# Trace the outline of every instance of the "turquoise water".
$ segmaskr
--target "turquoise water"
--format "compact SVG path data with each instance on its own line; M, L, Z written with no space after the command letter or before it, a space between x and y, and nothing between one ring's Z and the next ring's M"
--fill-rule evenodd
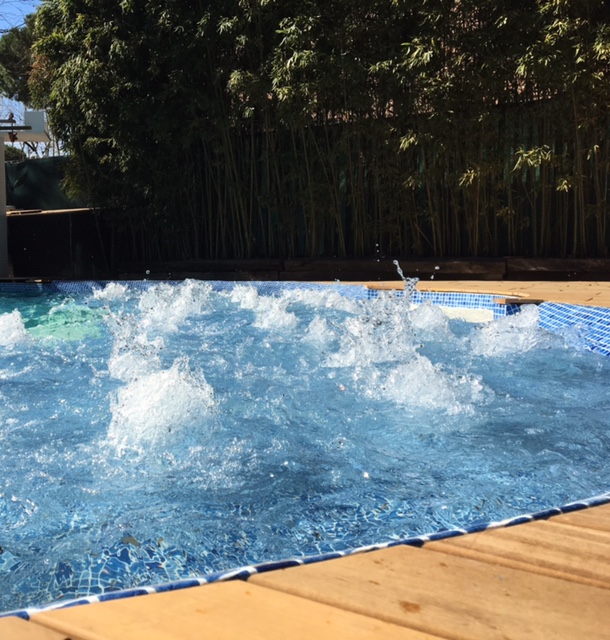
M424 304L416 308L390 292L370 301L345 298L332 289L293 290L270 296L244 284L221 292L202 282L188 281L179 285L161 284L143 292L115 283L83 295L4 296L0 301L0 460L4 477L0 490L0 612L129 587L159 583L265 561L357 547L444 529L497 520L596 495L610 489L609 393L610 359L575 347L575 336L550 334L538 327L536 306L494 322L474 323L448 319L439 308Z

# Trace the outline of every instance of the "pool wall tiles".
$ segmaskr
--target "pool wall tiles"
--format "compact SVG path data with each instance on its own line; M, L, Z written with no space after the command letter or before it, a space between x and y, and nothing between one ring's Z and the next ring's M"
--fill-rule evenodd
M342 295L352 299L374 299L381 295L380 291L357 285L327 284L296 282L252 282L206 281L215 291L230 291L236 286L255 286L261 295L280 295L283 291L298 290L327 290L329 286ZM411 299L414 304L420 304L426 302L436 305L448 307L491 310L495 318L519 312L519 306L512 304L505 305L493 302L497 296L489 294L473 294L449 292L426 292L414 291ZM0 283L0 293L8 293L25 295L50 294L56 293L75 294L89 293L95 289L102 289L109 283L105 281L59 281L47 283ZM160 285L162 281L117 281L117 283L136 290L144 290ZM182 281L163 281L164 284L179 285ZM393 291L394 295L403 296L402 291Z
M564 332L568 329L573 330L574 338L586 348L610 357L610 309L598 307L593 307L553 303L542 303L539 307L539 323L542 328L554 332Z
M506 528L535 521L546 520L552 517L610 503L610 492L585 500L570 503L561 507L552 508L531 514L518 516L497 522L485 523L465 528L448 529L424 535L410 537L352 549L305 557L299 557L247 566L194 578L185 579L162 584L115 591L102 594L83 597L67 601L62 601L39 607L34 607L4 613L0 613L0 617L15 616L28 620L37 613L82 605L109 601L148 594L160 593L237 579L246 580L253 575L293 567L315 563L368 552L400 546L410 546L421 547L429 542L452 538L493 529Z
M179 589L233 579L246 579L253 574L332 559L400 545L421 546L428 542L496 528L508 527L527 522L547 519L552 516L610 503L610 492L589 499L528 515L523 515L499 522L486 523L463 529L451 529L420 536L411 537L344 551L339 551L320 555L259 564L180 581L89 596L65 602L60 602L40 607L2 613L0 617L12 615L27 619L41 611ZM549 331L564 332L568 329L574 329L578 337L587 348L610 356L610 309L551 303L544 303L539 306L540 325ZM477 294L424 292L415 291L411 300L416 304L426 302L443 306L492 309L495 318L513 314L519 311L519 305L500 305L494 302L494 296ZM103 288L107 282L60 282L40 284L0 283L0 292L30 295L49 293L84 293L96 288ZM282 290L307 289L316 289L329 286L309 283L271 283L248 283L254 286L264 295L279 294ZM362 287L347 285L333 285L344 295L351 298L362 299L379 297L379 293ZM138 282L128 281L123 284L136 289L146 289L159 283L150 281ZM236 283L214 281L209 283L215 290L230 290Z

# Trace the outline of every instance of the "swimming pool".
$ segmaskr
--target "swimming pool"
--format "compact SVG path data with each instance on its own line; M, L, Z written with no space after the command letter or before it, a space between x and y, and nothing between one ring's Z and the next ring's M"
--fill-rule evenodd
M23 610L74 598L110 597L126 588L149 590L156 584L182 585L240 574L242 566L273 567L290 557L303 561L460 530L475 529L597 495L602 502L610 484L607 384L610 370L607 310L551 305L518 309L494 304L492 296L416 293L411 301L391 293L375 293L359 287L256 283L251 285L187 281L183 283L65 283L6 287L0 304L1 462L7 472L1 494L0 611ZM488 314L480 324L448 317L437 305Z

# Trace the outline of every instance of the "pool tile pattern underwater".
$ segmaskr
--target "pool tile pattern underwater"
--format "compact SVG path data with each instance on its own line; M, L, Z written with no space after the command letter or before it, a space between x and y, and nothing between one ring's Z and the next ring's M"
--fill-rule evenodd
M420 547L428 542L452 538L466 534L507 527L532 521L545 520L552 516L610 503L610 492L598 496L532 514L520 516L499 522L492 522L470 528L445 530L374 545L301 558L295 558L242 567L190 579L168 582L163 580L173 565L182 562L182 554L179 549L161 548L155 544L127 539L109 549L98 565L94 577L90 571L79 577L85 591L88 584L100 584L86 597L0 614L0 618L13 615L26 619L38 612L153 593L159 593L227 580L244 579L252 575L402 545ZM553 303L539 304L539 325L550 331L574 330L579 342L586 348L610 356L610 309ZM496 318L517 313L520 307L514 304L497 304L496 295L446 292L427 292L413 291L411 299L414 304L426 302L441 306L491 310ZM0 294L37 295L43 293L81 293L104 287L107 282L58 282L36 284L0 283ZM160 584L123 590L113 590L113 575L143 568L142 563ZM275 295L284 290L305 289L316 289L329 286L311 283L266 282L253 284L262 295ZM335 284L336 290L347 297L358 299L378 297L380 292L361 286ZM0 571L19 571L20 561L8 552L0 553ZM72 575L73 569L67 562L58 567L54 581L59 585ZM209 284L216 290L230 290L236 283L213 280ZM126 286L141 289L151 288L159 283L125 281Z
M605 355L610 355L610 310L604 308L551 303L544 303L539 306L539 325L549 331L559 331L569 327L575 327L579 337L586 348Z
M519 516L502 521L483 524L472 527L445 530L384 543L318 555L257 564L211 574L202 577L169 582L143 587L113 591L101 594L96 594L64 602L60 601L48 605L1 613L0 618L7 616L16 616L27 620L39 612L56 610L80 605L105 602L142 595L166 592L236 579L244 580L254 575L346 557L358 554L401 546L421 547L426 543L451 539L472 533L477 533L502 528L507 528L526 523L546 520L551 517L574 512L610 503L610 492L592 498L549 509L532 514ZM113 561L129 566L131 562L138 562L138 558L132 558L126 545L118 551L118 555L110 556Z

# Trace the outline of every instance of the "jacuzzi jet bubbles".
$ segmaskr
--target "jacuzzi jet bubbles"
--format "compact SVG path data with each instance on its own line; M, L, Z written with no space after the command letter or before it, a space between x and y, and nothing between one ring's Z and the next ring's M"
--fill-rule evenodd
M0 315L0 346L9 348L20 343L27 342L28 336L21 313L17 310L13 310L11 313L5 313Z
M525 305L518 314L506 316L486 325L481 327L475 334L472 344L475 354L491 357L495 357L518 353L524 353L534 349L560 343L561 339L540 329L538 325L538 308L534 305Z
M230 299L242 309L253 311L255 315L253 323L253 326L264 330L290 330L295 328L298 323L297 317L292 313L287 310L289 299L282 297L260 296L254 287L250 286L236 286L230 295Z
M183 357L175 361L169 369L150 371L134 378L114 393L111 402L112 419L108 431L108 438L117 448L131 447L136 448L158 444L164 445L169 439L176 440L184 429L190 430L205 429L206 419L214 403L214 395L212 389L201 372L192 371L187 358Z
M0 612L134 586L157 584L263 562L356 548L451 527L469 527L606 492L610 483L608 433L610 360L592 352L566 348L564 338L541 330L535 306L493 322L470 316L450 317L444 308L414 302L412 281L405 278L405 293L369 292L360 287L285 283L234 284L197 282L90 285L84 290L0 299L0 467L3 471L0 504L3 552L0 556Z
M142 329L164 333L169 333L178 331L187 318L200 315L204 313L209 304L209 299L212 289L209 284L197 281L190 280L178 287L167 284L161 284L142 293L139 304L140 322Z
M474 411L475 406L482 404L485 399L484 388L479 377L470 375L457 375L445 372L440 367L435 365L427 358L417 355L409 363L403 364L392 369L382 382L382 394L385 398L403 406L445 411L450 415Z

